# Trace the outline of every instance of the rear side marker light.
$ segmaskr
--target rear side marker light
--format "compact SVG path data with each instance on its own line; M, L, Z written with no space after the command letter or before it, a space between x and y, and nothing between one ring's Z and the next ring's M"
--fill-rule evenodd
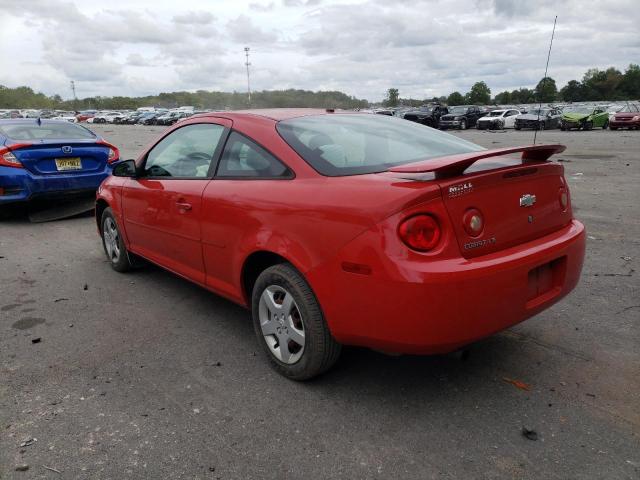
M419 214L408 218L401 223L398 230L399 238L409 247L415 250L425 252L433 249L439 242L441 235L441 229L436 219L430 215L424 214Z
M476 209L468 209L463 216L463 225L465 230L468 235L472 237L476 237L480 235L484 228L484 220L482 214Z
M372 271L371 267L367 265L363 264L356 263L350 262L342 262L341 266L344 271L351 273L359 274L364 275L371 275Z

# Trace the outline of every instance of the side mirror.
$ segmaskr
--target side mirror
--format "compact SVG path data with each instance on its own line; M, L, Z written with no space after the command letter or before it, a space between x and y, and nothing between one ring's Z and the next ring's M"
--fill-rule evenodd
M113 170L112 174L117 177L124 177L135 178L137 175L137 170L136 165L134 160L126 160L117 164Z

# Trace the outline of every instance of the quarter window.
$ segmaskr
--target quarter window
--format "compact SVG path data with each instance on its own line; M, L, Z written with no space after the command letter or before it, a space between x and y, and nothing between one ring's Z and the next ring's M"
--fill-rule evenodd
M151 177L198 178L206 178L215 152L224 131L224 127L216 124L195 124L186 126L174 131L163 139L149 152L145 166L145 175Z
M232 132L229 136L216 175L220 177L274 178L291 176L291 171L283 164L263 148L248 138L236 132Z

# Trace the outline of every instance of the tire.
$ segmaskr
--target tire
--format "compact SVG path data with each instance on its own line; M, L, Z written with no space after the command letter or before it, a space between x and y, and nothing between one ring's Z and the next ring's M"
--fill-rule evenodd
M609 121L607 120L605 120L605 122L602 127L603 130L606 130L607 129L609 125Z
M609 129L613 131L618 130L618 127L609 126Z
M313 292L301 274L291 264L283 263L268 268L261 273L255 283L252 294L252 315L256 336L271 365L277 372L290 379L299 381L306 380L321 374L335 364L341 352L341 345L334 340L327 326L320 306ZM286 350L282 350L279 339L286 340ZM283 306L289 304L288 311L281 310Z
M115 271L123 273L132 269L133 265L130 260L129 254L125 247L123 239L111 208L107 207L103 212L100 225L100 229L104 251L111 266Z
M463 120L461 120L459 128L461 130L466 130L467 126L466 121L464 118Z
M521 127L517 125L516 126L515 124L514 129L519 131L520 129L521 131Z
M592 130L593 128L593 122L586 122L584 125L583 130Z
M540 122L538 128L538 130L545 130L545 124L544 122Z

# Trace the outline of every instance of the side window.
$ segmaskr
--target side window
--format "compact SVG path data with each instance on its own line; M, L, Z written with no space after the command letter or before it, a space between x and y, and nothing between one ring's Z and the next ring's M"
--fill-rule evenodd
M216 124L194 124L177 129L162 140L149 152L145 165L145 176L150 177L204 178L208 178L208 172L217 147L224 131L224 127Z
M273 178L286 178L291 176L291 171L271 154L254 142L246 137L236 132L232 132L229 136L216 173L217 177Z

